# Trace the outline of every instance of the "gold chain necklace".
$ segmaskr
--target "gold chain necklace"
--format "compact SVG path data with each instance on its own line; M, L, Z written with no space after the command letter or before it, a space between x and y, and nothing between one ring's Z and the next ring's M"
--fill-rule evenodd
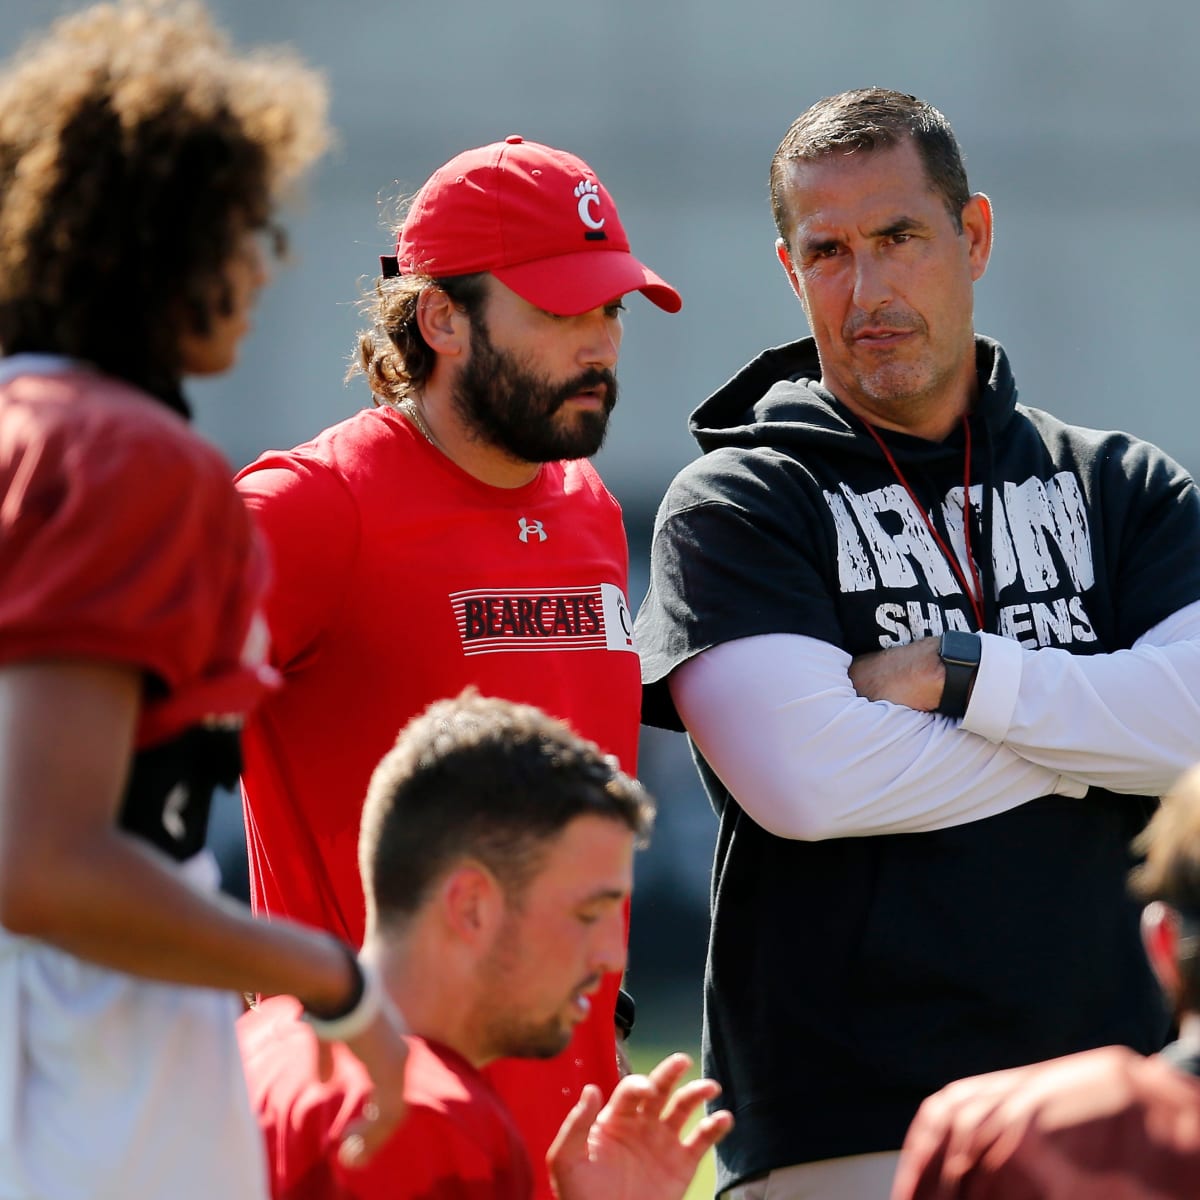
M432 446L440 450L440 447L429 426L413 397L409 396L404 398L396 405Z

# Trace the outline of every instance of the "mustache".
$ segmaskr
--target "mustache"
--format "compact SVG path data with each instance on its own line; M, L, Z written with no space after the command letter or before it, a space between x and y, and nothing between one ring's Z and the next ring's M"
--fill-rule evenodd
M598 974L592 974L584 980L576 985L570 994L573 996L583 994L592 994L602 984L602 976Z
M553 414L571 397L584 390L599 386L605 389L604 401L606 412L611 412L617 401L618 393L618 383L614 372L606 368L591 368L556 388L552 395L552 402L548 415Z
M845 339L852 340L865 330L886 330L894 332L924 332L926 327L924 320L915 314L855 314L843 327L842 334Z

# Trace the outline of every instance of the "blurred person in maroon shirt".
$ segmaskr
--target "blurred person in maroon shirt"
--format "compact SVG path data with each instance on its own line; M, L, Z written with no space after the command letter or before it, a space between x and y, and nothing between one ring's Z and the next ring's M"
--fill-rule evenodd
M1157 1200L1200 1196L1200 943L1200 768L1193 768L1170 793L1135 845L1146 859L1133 873L1132 888L1147 904L1141 921L1147 954L1178 1019L1178 1038L1157 1055L1144 1057L1123 1046L1110 1046L1025 1067L978 1076L952 1083L923 1103L907 1135L891 1200L1065 1200Z

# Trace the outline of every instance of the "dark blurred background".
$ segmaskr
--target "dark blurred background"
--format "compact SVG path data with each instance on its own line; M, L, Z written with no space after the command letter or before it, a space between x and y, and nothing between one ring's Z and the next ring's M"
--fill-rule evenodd
M765 180L771 154L792 119L818 97L876 83L916 93L945 111L963 144L972 186L991 195L997 216L993 266L977 289L978 329L1003 340L1013 359L1023 401L1082 424L1124 428L1162 445L1195 471L1200 464L1200 431L1193 362L1196 302L1183 297L1200 275L1200 126L1194 82L1200 39L1200 7L1174 0L909 0L904 5L865 0L609 0L605 4L539 0L408 4L375 0L211 0L217 17L242 43L290 42L328 74L340 139L290 220L296 254L266 296L240 368L222 382L192 387L201 426L239 467L266 448L293 445L368 402L364 385L341 382L357 326L355 301L391 240L382 220L390 203L457 151L516 133L573 150L593 166L617 199L636 252L684 293L683 313L668 317L639 298L630 301L621 369L622 399L599 467L627 511L633 560L632 603L642 596L652 514L672 474L696 452L684 428L688 411L759 349L803 334L804 320L775 259ZM707 877L715 826L680 736L646 732L641 773L660 801L659 833L639 866L630 972L646 1035L683 1043L696 1028L704 950ZM68 6L52 0L1 0L0 52L11 53L26 32ZM240 814L231 796L219 807L213 835L239 866Z

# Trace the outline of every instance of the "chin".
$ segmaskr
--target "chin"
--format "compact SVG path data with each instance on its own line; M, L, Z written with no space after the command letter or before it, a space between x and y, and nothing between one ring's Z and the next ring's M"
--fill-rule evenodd
M564 1026L556 1021L537 1028L529 1028L523 1031L519 1038L520 1049L511 1049L507 1051L507 1056L543 1059L547 1059L555 1057L564 1051L570 1043L573 1032L573 1026Z
M237 355L234 351L227 354L215 354L199 357L184 363L183 370L185 375L193 377L203 377L223 374L231 369L237 363Z
M928 386L924 378L915 378L909 373L898 373L885 376L876 376L863 381L863 392L877 403L898 407L902 407L910 401L925 396Z

